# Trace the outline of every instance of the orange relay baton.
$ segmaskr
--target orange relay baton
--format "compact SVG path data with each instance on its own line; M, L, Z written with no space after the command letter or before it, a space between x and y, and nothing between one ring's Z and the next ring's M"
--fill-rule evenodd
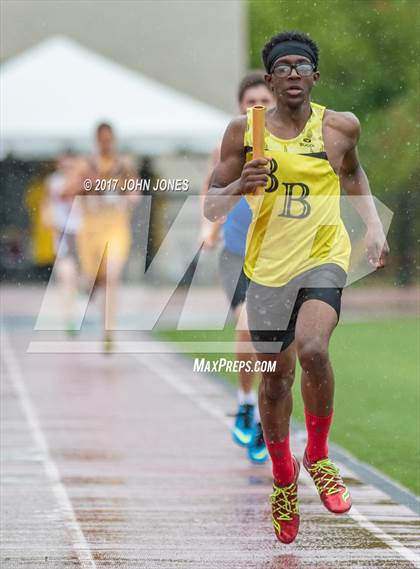
M264 141L265 121L265 117L266 107L259 105L257 105L252 108L252 117L253 127L252 131L253 149L253 159L262 158L264 157ZM263 195L264 187L258 187L254 194L255 195Z

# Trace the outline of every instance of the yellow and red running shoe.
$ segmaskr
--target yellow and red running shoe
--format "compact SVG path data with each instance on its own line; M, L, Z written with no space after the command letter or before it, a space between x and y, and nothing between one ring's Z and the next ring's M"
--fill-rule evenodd
M303 465L310 475L314 482L322 502L327 509L333 513L338 514L342 514L349 511L352 505L351 497L349 492L341 477L338 467L328 458L322 459L310 464L305 452L303 460Z
M270 496L272 511L272 521L277 539L283 543L288 544L294 541L298 533L300 520L298 503L297 488L297 483L299 475L300 467L299 463L295 457L293 458L295 473L294 481L289 486L277 486L275 481L273 485L273 492Z

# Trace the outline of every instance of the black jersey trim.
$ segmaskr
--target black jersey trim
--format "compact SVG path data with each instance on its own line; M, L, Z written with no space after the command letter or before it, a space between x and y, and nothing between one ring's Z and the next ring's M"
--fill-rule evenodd
M325 151L321 152L303 153L299 153L299 155L317 158L325 160L328 160L328 157ZM244 149L245 153L252 153L254 147L250 146L244 146ZM270 150L268 149L264 149L268 151Z
M328 160L328 159L327 155L325 151L321 152L304 153L300 153L300 155L317 158L321 159Z

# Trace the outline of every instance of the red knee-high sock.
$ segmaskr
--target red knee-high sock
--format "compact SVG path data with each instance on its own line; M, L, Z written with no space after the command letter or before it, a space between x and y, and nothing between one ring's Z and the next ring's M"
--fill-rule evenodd
M290 448L290 434L288 433L286 437L281 441L269 442L266 445L272 461L273 470L273 474L275 482L278 486L285 486L291 484L294 478L294 466Z
M327 417L320 417L313 415L306 410L305 411L305 417L308 437L306 449L306 454L310 464L324 458L328 458L328 436L330 427L332 422L333 412Z

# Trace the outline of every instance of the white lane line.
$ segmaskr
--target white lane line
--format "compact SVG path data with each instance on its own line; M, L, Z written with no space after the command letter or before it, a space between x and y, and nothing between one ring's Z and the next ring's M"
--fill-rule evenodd
M35 443L39 452L46 473L51 483L52 489L61 511L66 528L69 533L74 550L79 560L82 569L96 569L96 565L85 537L78 522L68 494L62 481L57 467L51 456L46 438L42 430L40 423L26 387L17 360L10 342L4 330L2 336L3 356L4 364L6 368L8 377L12 384L17 396Z
M199 407L230 428L231 422L219 407L208 401L195 390L176 375L172 369L163 364L161 360L157 361L153 356L146 357L135 354L132 354L141 364L149 369L151 373L158 374L163 380L177 391L187 397ZM368 531L402 557L413 564L415 568L420 568L420 557L413 551L406 547L400 542L379 528L364 515L359 512L354 505L351 511L348 515L352 519L362 528ZM308 481L304 480L304 485L309 485Z
M353 505L351 510L348 515L362 527L374 535L393 550L398 553L404 558L413 564L416 568L420 567L420 557L413 551L404 546L397 540L379 528L366 517L358 511L356 507Z

